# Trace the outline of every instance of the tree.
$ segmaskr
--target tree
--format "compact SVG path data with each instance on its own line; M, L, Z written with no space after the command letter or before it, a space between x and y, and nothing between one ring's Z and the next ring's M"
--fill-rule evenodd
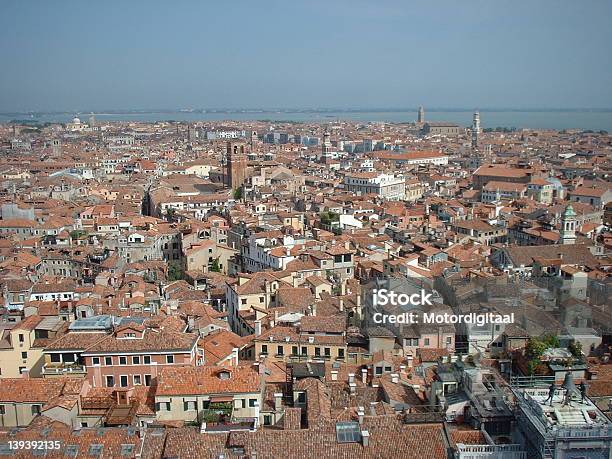
M167 276L169 281L173 281L182 280L184 279L184 271L181 265L175 262L173 262L168 265L168 274Z
M525 355L530 361L535 360L539 360L545 351L549 346L542 340L535 337L531 337L527 343Z
M321 212L320 215L321 223L324 225L328 226L332 224L334 222L339 222L339 218L340 219L338 214L333 212Z
M221 272L221 271L218 258L215 258L212 262L210 269L211 272Z
M243 198L243 192L242 187L240 187L235 190L234 191L233 196L235 200L239 200Z
M546 344L547 348L557 348L560 346L560 342L558 336L554 335L547 335L543 337L542 341Z
M575 340L569 344L568 349L572 355L573 356L577 359L582 357L582 349L583 351L582 343Z
M74 230L70 232L70 237L74 240L80 239L81 237L86 235L87 234L86 231L82 230Z
M170 222L173 222L175 217L176 211L174 208L170 207L168 207L166 211L166 220Z

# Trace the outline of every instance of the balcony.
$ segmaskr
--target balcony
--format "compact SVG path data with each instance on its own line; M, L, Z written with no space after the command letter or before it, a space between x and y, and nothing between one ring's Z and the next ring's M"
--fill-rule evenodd
M207 422L211 425L218 424L227 424L232 419L233 415L233 402L229 401L227 402L211 402L208 407L202 410L199 417L203 422Z
M87 371L85 366L77 363L66 363L60 362L56 363L52 362L53 363L47 363L43 365L42 372L43 376L82 376L86 375Z

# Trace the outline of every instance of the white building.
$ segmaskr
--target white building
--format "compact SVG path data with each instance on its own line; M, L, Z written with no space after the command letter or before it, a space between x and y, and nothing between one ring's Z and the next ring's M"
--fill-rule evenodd
M401 200L405 198L405 179L403 175L393 175L375 172L364 172L360 173L349 173L344 176L344 188L348 191L360 194L375 194L382 198L390 200Z

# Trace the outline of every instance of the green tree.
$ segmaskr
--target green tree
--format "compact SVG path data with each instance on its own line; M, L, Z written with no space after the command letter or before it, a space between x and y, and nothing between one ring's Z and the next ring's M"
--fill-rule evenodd
M87 234L85 231L81 230L74 230L70 232L70 237L74 240L78 239Z
M325 211L320 213L320 215L321 223L325 225L330 225L334 222L338 222L339 220L339 216L337 213L331 212L325 212Z
M545 335L542 340L547 347L550 348L557 348L560 346L560 342L558 336L554 335Z
M243 198L243 191L242 187L240 187L235 190L234 191L233 196L235 200L239 200Z
M574 340L569 344L568 349L574 358L581 358L582 356L582 349L583 351L582 343L579 342Z
M212 262L210 269L211 272L221 272L221 271L218 258L215 258Z
M168 265L168 274L167 276L169 281L183 280L185 276L184 275L184 271L182 267L179 263L173 262Z
M176 210L174 208L170 207L166 209L166 220L169 222L173 222L176 214Z
M525 356L530 360L539 360L543 354L545 350L549 347L544 341L538 338L533 337L529 339L526 347L526 351Z

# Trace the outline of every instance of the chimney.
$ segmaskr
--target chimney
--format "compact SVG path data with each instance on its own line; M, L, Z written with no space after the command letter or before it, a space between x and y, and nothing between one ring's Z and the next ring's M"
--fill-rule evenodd
M367 374L368 370L365 368L364 368L361 370L362 374L362 382L364 385L367 384Z
M362 432L361 430L362 442L363 446L366 447L369 445L369 437L370 435L368 430L363 430Z
M359 406L357 410L357 413L359 421L358 421L360 425L363 424L364 417L365 413L365 409L363 406Z
M340 286L340 294L342 295L346 295L346 283L343 281L341 281Z
M399 368L400 368L400 373L405 374L406 372L406 365L402 364Z
M339 311L342 312L344 311L344 300L341 298L340 297L339 304Z
M234 366L238 366L239 360L239 355L238 357L239 352L239 348L233 348L232 351L232 362Z
M391 379L392 383L397 384L399 381L399 375L397 373L393 373L392 375L391 373Z
M274 393L275 410L276 412L280 412L282 409L282 403L283 393Z
M413 366L413 356L410 355L408 356L407 357L408 368L412 368Z
M254 323L255 332L255 336L260 336L261 334L261 320L255 320Z
M354 382L350 382L349 385L350 394L353 395L355 395L356 391L356 383Z
M348 380L349 384L354 383L355 379L355 374L353 373L349 373L348 376Z
M331 380L333 381L337 381L338 379L338 370L331 370Z
M313 303L312 306L312 316L316 316L317 311L316 304L317 303Z

